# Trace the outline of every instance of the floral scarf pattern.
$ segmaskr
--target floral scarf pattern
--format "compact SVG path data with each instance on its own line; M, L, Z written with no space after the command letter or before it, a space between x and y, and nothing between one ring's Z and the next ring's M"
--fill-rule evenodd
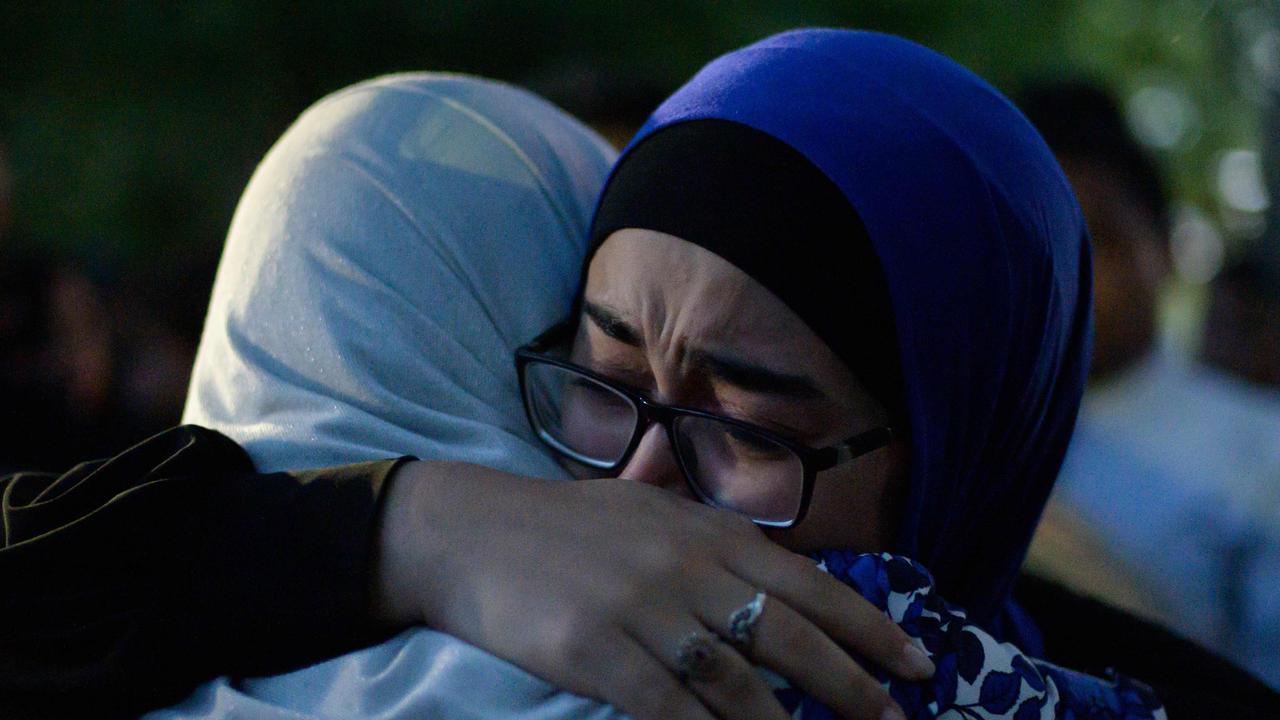
M1119 675L1106 680L1066 669L1028 656L1012 644L998 642L991 634L970 622L964 611L935 594L933 576L916 561L890 554L860 554L829 552L820 554L820 566L884 611L930 655L937 668L935 676L927 682L908 682L892 679L881 670L876 675L911 720L942 718L949 720L1042 720L1050 718L1087 718L1128 720L1166 720L1164 708L1149 687ZM797 720L835 720L832 711L793 687L777 690L778 697Z

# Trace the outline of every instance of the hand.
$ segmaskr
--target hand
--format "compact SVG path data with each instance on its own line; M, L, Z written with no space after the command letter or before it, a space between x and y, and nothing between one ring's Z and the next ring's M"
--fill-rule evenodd
M770 542L752 522L635 481L615 479L568 482L531 479L462 463L413 462L401 467L385 499L372 592L375 615L393 624L422 623L472 643L570 691L610 702L639 720L787 718L753 663L770 667L847 718L888 719L897 708L885 690L850 657L845 647L907 680L931 677L933 665L881 611L804 559ZM713 679L680 681L677 668L680 642L696 631L727 637L730 614L750 601L758 590L769 594L746 658L726 642L712 644L718 669Z

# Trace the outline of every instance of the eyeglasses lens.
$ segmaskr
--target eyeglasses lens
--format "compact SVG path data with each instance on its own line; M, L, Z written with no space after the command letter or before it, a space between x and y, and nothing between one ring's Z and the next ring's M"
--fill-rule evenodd
M753 431L721 420L682 414L673 420L674 449L687 477L704 502L745 514L761 524L787 525L797 517L803 498L804 470L800 458L787 447ZM638 424L639 409L625 395L594 379L567 368L548 363L534 362L525 365L525 398L534 425L542 440L572 459L597 468L611 468L623 458Z
M706 502L745 514L760 522L786 525L797 517L802 502L804 471L800 458L788 448L758 433L719 420L694 416L680 416L674 420L677 453L696 489Z
M575 460L595 467L609 467L618 462L625 452L637 424L638 410L629 399L598 381L571 370L547 363L529 363L525 369L525 385L526 401L536 429L545 442Z

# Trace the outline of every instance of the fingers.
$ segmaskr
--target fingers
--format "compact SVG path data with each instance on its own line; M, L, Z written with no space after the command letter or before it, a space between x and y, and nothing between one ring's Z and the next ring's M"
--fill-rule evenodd
M695 695L711 715L722 720L788 720L788 716L759 672L735 650L705 628L695 623L661 622L647 626L655 630L637 641L666 666L670 677L676 682L684 675L683 686Z
M934 664L887 615L849 588L820 570L808 559L763 540L731 561L734 571L747 583L771 594L817 626L839 644L855 651L867 660L906 680L924 680L933 676Z
M901 710L878 681L859 665L825 633L778 598L767 598L751 632L750 645L745 649L753 661L771 668L833 709L842 718L878 720L886 717L902 717ZM721 587L706 605L716 607L703 620L710 628L726 637L731 636L730 618L739 607L726 607L722 598L738 596L746 603L756 594L754 589L735 579L734 587ZM898 712L895 716L885 712Z
M680 682L672 670L640 643L622 632L612 642L618 661L606 665L605 686L590 694L607 699L636 720L715 720L717 716L713 715L699 700L692 690Z

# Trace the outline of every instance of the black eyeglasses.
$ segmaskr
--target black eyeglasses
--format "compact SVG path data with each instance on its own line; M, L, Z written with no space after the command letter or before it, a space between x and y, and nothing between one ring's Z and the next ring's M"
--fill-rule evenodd
M656 422L664 427L678 464L690 488L704 503L742 513L758 524L775 527L794 527L807 513L816 474L891 443L894 434L889 427L874 428L827 448L814 449L780 436L764 428L721 415L659 403L590 370L549 354L547 350L563 344L576 324L566 320L516 352L516 364L525 411L532 428L543 442L559 453L579 463L605 472L620 469L628 462L649 426Z

